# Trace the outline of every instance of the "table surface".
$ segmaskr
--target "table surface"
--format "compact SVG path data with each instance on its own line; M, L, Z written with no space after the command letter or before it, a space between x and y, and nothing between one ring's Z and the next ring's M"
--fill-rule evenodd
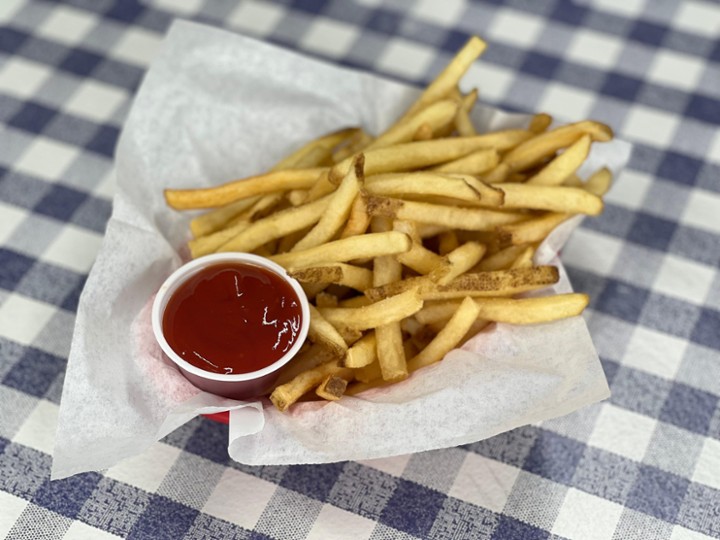
M720 32L720 6L717 2L632 0L451 1L309 0L260 1L2 0L0 10L0 538L379 538L615 538L690 539L720 536ZM242 466L227 459L227 427L198 417L145 452L108 470L49 482L53 438L78 299L112 210L112 152L139 84L168 26L178 16L230 29L336 63L419 84L431 79L471 33L484 37L490 46L466 79L481 88L482 100L500 108L606 121L635 148L630 162L608 195L604 215L585 221L562 254L575 288L593 297L585 316L613 394L608 400L564 417L456 448L377 460L312 466Z

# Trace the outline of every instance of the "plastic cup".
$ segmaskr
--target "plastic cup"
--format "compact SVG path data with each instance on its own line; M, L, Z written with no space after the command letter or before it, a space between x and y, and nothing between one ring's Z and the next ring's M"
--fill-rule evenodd
M199 389L224 397L241 400L255 398L265 394L272 388L279 375L279 370L295 356L303 345L308 332L310 320L309 304L306 296L298 281L288 276L284 268L268 259L253 254L241 253L218 253L198 258L180 267L167 278L160 288L153 302L151 319L155 337L165 356L171 360L185 377ZM292 287L300 302L302 315L300 329L296 340L287 353L271 364L261 369L246 373L224 374L207 371L187 362L171 348L163 333L163 317L168 302L177 289L191 277L206 268L221 263L234 263L258 266L273 273Z

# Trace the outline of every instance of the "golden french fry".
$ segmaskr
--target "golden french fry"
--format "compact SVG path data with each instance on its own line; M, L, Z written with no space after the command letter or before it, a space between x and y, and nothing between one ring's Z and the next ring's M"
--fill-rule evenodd
M522 222L500 226L497 230L498 238L501 246L524 244L542 241L551 231L561 223L571 217L569 214L561 213L554 213L550 212L542 216Z
M330 362L337 362L342 358L337 356L337 350L329 349L322 344L313 344L301 352L287 364L282 368L278 377L277 385L285 384L293 379L301 373L314 368L320 365Z
M544 210L565 213L597 215L603 211L603 202L601 198L581 188L554 186L504 183L502 187L504 194L503 208L518 209L529 209Z
M241 213L251 207L259 198L258 196L238 200L212 210L194 218L190 223L190 228L194 238L198 238L216 232Z
M348 140L347 143L334 151L332 159L333 163L337 163L364 150L372 141L373 137L361 129Z
M510 265L509 269L522 268L528 268L533 266L533 259L535 252L535 248L531 246L527 246Z
M376 360L371 363L367 365L360 368L355 369L354 372L355 380L363 382L368 382L376 380L382 380L382 373L378 362Z
M455 121L455 128L460 136L473 136L477 134L477 132L470 118L470 113L477 100L478 94L477 87L466 95L459 98L461 105L456 112Z
M432 128L429 124L425 123L419 126L416 131L412 138L412 141L418 141L429 140L433 138L433 132Z
M369 177L366 184L366 190L370 195L410 198L421 198L434 195L442 196L452 192L453 197L462 200L479 201L481 196L477 191L461 178L437 175L429 173L418 172L391 176L381 175Z
M490 210L481 208L464 208L397 199L369 196L367 200L368 213L371 215L382 216L403 220L438 225L445 227L466 230L492 230L498 226L521 221L527 217L523 213Z
M360 130L357 128L346 128L322 136L305 144L276 164L270 171L276 171L294 168L307 168L315 165L310 164L314 159L318 159L317 154L318 150L325 151L332 151L333 148L350 138Z
M363 234L368 228L370 221L370 217L367 212L367 208L364 193L361 191L356 197L351 207L350 213L344 229L339 238L345 238L352 236Z
M587 157L590 150L590 146L592 141L590 135L586 135L581 136L577 141L572 144L562 153L556 157L539 172L527 180L527 184L542 185L561 185L566 178L577 171Z
M371 270L356 266L343 263L334 263L290 270L287 274L296 279L302 283L332 283L349 287L357 290L362 291L373 286L373 274Z
M505 163L500 162L497 166L481 177L484 182L488 184L493 184L506 182L510 174L510 167Z
M605 195L609 189L612 183L612 174L610 170L606 168L602 168L591 175L586 182L584 186L587 191L599 197L601 197Z
M473 62L479 57L486 48L486 43L479 38L473 35L464 46L444 69L409 108L400 120L410 117L430 104L450 94L457 86L460 79L465 73Z
M402 121L397 122L368 145L365 149L365 151L397 144L412 141L419 128L425 125L429 126L431 132L450 123L456 115L459 105L455 100L445 99L432 104L410 117Z
M324 317L335 326L344 326L361 330L376 328L382 325L399 321L404 318L412 315L422 307L423 302L417 290L410 289L393 296L388 295L379 301L363 307L355 308L324 308L320 310Z
M317 246L331 239L344 225L351 211L351 207L359 192L360 186L363 180L363 167L364 159L363 154L359 154L350 170L338 188L330 197L326 209L322 214L319 220L306 236L297 242L290 252L296 252Z
M331 401L337 401L343 396L348 384L346 379L336 375L332 374L326 376L324 380L320 383L316 389L316 394L322 398Z
M499 164L499 157L497 151L493 148L481 149L462 157L430 168L430 170L440 173L456 174L479 175L491 170Z
M443 263L443 257L424 247L415 223L396 219L393 223L393 229L406 234L411 238L412 242L411 248L406 252L397 255L397 260L402 264L412 269L421 274L427 274L435 268Z
M338 307L339 301L336 295L327 292L324 290L319 292L315 296L315 303L316 307Z
M503 160L509 167L511 172L525 170L552 156L555 152L572 144L585 134L589 134L593 141L605 142L611 140L613 136L612 130L607 126L598 122L590 121L584 121L555 128L538 135L520 144L511 150L504 156Z
M420 169L459 158L482 148L493 148L499 152L515 146L528 139L532 135L529 131L516 129L488 133L471 137L456 137L404 143L365 151L365 176L389 172L396 172ZM348 157L334 166L330 171L329 178L331 182L338 183L347 173L351 167L352 157Z
M528 246L524 245L510 245L482 259L472 270L475 272L502 270L509 269L512 264L522 253Z
M348 350L342 362L344 367L353 368L360 368L371 364L377 359L376 346L376 336L374 332L369 332L353 345Z
M389 323L379 326L375 329L376 337L377 358L381 373L382 379L388 381L399 381L407 378L408 374L407 363L404 352L402 334L399 321Z
M287 383L277 386L270 395L270 399L277 409L284 412L307 392L318 386L325 378L332 375L344 378L348 378L352 377L352 370L339 367L336 361L332 361L303 372Z
M543 323L580 315L588 304L589 300L588 295L576 293L569 293L542 297L517 299L505 298L473 298L479 309L478 317L492 321L519 325ZM449 319L459 306L460 301L451 301L428 302L415 316L418 321L423 324L443 323Z
M367 306L373 302L370 299L363 295L360 295L349 298L341 300L338 305L340 307L351 308L355 308Z
M441 285L446 285L459 276L474 267L481 259L486 251L486 246L476 242L466 242L451 251L444 257L447 263L439 266L431 271L428 277L433 281Z
M466 297L457 309L448 322L431 342L417 355L407 362L408 371L413 371L432 364L441 360L445 355L459 344L479 315L479 308L472 298Z
M557 268L552 266L539 266L535 267L462 274L446 285L440 285L426 276L407 278L396 282L366 290L365 295L376 303L382 299L393 298L408 291L414 291L425 300L456 298L467 296L508 296L544 287L556 283L559 277Z
M324 318L319 310L310 303L310 322L308 334L310 340L316 343L321 343L333 351L338 358L343 358L348 347L343 338L333 325Z
M531 119L528 127L529 131L530 131L536 134L539 134L547 130L547 128L551 125L553 120L551 116L545 113L536 113Z
M285 268L291 269L336 262L343 262L377 256L392 255L408 251L411 246L411 240L405 235L398 232L393 231L384 233L374 233L356 236L352 236L342 239L329 242L306 250L275 255L270 258Z
M167 204L174 209L190 209L211 208L221 206L245 197L260 195L282 190L287 190L311 187L317 178L323 170L322 168L310 168L312 169L282 170L234 181L215 187L200 189L166 189L164 193Z
M291 207L263 218L249 225L241 224L233 228L234 236L213 250L222 252L233 251L248 252L268 242L309 226L318 221L328 205L329 197L308 204L296 207ZM194 257L211 252L210 238L214 240L214 236L202 238L190 243L191 251Z
M438 253L444 256L456 249L460 244L460 242L456 231L452 230L447 230L438 235Z
M335 184L330 182L329 177L329 169L325 169L317 178L314 184L307 191L307 196L303 202L307 203L321 198L335 190Z

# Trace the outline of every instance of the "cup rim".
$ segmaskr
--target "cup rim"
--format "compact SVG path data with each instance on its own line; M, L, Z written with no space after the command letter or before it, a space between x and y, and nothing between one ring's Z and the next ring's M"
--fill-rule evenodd
M275 372L289 362L299 351L305 341L309 330L310 318L309 301L299 282L288 275L286 270L278 264L264 257L255 254L236 252L227 252L202 256L182 265L167 277L157 292L152 304L151 320L154 335L163 352L181 369L203 379L227 383L257 380ZM296 294L300 302L302 318L298 338L288 352L268 366L251 372L232 374L217 373L204 370L186 361L172 349L164 335L162 328L162 322L165 308L171 296L183 283L203 269L221 262L243 263L258 266L272 272L289 284Z

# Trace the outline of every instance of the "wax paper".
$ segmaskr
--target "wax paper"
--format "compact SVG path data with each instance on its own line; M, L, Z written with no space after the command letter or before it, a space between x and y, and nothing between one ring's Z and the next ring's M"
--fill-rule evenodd
M526 326L493 325L440 362L414 374L406 381L335 402L303 402L282 415L266 399L246 404L198 391L161 354L150 329L149 306L162 281L183 262L191 213L180 213L165 207L162 189L207 186L262 172L305 141L340 128L360 125L371 133L379 133L412 101L418 90L371 75L330 65L243 36L181 20L174 24L139 89L117 147L115 160L116 188L112 213L101 248L81 296L60 409L52 473L54 479L108 467L139 453L198 414L230 410L228 451L232 459L248 464L299 464L375 458L448 447L486 438L518 426L563 415L608 396L608 386L583 319L578 317L550 324ZM587 170L606 164L617 173L628 157L628 145L618 141L594 149ZM474 118L485 129L522 125L528 117L508 115L481 105ZM559 264L556 254L578 219L561 226L538 252L537 262ZM571 291L564 269L555 290Z

